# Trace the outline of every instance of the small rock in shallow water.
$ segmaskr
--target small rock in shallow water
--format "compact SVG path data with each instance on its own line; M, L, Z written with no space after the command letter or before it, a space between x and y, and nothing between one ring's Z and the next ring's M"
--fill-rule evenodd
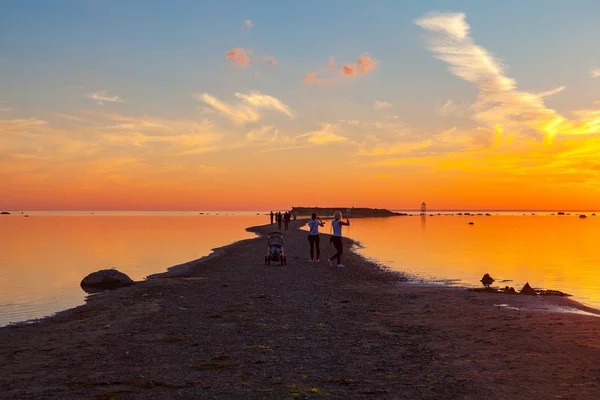
M105 269L87 275L81 282L81 287L88 293L111 289L116 289L129 286L135 283L132 279L125 274L115 269Z
M482 278L480 281L484 286L485 287L489 287L493 282L494 284L495 279L491 277L487 272Z

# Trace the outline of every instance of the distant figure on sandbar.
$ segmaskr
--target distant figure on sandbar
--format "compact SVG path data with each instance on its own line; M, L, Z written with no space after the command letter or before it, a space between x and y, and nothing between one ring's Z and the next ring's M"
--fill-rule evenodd
M294 227L295 226L296 218L297 220L297 215L296 211L292 211L292 215L294 223Z
M274 214L272 210L270 213L270 224L273 224L274 220Z
M286 211L284 214L284 222L285 230L288 230L289 225L291 218L291 217L290 213Z
M320 262L320 244L319 227L325 226L321 219L317 217L316 213L311 214L311 220L307 223L309 227L309 232L308 239L310 246L310 254L311 258L310 262ZM314 247L316 247L316 261L314 255Z
M282 219L282 215L281 212L278 211L276 215L276 220L278 225L278 229L281 230Z
M333 235L329 241L335 246L337 252L332 256L328 259L330 266L333 266L333 258L337 259L337 268L342 268L346 267L341 263L341 256L343 252L342 233L342 226L349 226L350 224L348 216L346 216L346 222L342 221L342 213L337 210L334 214L334 220L332 221Z

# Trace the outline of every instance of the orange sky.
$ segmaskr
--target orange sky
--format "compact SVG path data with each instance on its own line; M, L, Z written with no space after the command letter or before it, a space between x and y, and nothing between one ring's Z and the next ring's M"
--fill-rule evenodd
M123 96L120 89L87 91L75 100L62 93L44 103L26 108L16 107L18 100L35 103L37 94L29 87L14 87L0 98L0 210L256 210L283 209L296 205L383 207L393 209L417 209L423 200L433 209L520 209L573 210L600 209L600 102L596 99L582 106L571 92L572 108L563 98L569 89L553 79L526 92L508 72L501 60L477 42L464 13L425 14L410 23L424 65L418 77L392 75L398 65L382 51L377 55L361 50L341 59L331 56L294 62L267 50L267 42L262 43L263 53L236 46L224 47L218 58L206 54L207 61L219 67L214 77L223 83L212 91L209 84L192 86L177 100L186 106L162 108L143 92L161 84L152 80ZM599 93L600 72L592 70L584 86ZM260 26L247 20L237 36L249 35ZM410 85L416 79L439 82L421 90ZM160 98L174 95L165 88Z

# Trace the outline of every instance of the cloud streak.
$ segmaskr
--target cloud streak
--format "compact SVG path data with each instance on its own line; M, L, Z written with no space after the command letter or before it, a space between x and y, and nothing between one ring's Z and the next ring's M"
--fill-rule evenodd
M124 103L126 101L121 98L121 97L116 95L114 96L109 96L105 90L95 92L84 95L88 98L94 100L100 105L104 105L104 102L120 103Z
M384 101L375 101L373 105L373 109L377 111L392 108L392 103Z
M233 94L243 102L232 105L227 104L208 94L204 94L195 96L197 99L206 103L230 119L237 124L243 124L260 120L262 116L258 110L274 110L284 114L291 118L293 117L291 109L277 98L262 94L258 91L252 91L248 94L238 93Z
M323 124L323 128L318 130L313 131L305 134L299 135L295 138L306 138L308 143L318 145L322 145L326 144L344 142L349 141L348 138L338 134L333 131L334 126L330 124Z
M465 13L434 13L425 16L415 21L416 24L430 33L429 48L439 59L449 64L451 73L476 85L479 91L477 102L473 106L475 119L490 126L502 125L530 136L554 136L557 132L557 127L565 120L556 111L545 106L542 98L550 92L540 95L517 90L516 81L504 74L504 66L485 49L477 45L469 35L470 28L466 21Z
M595 78L600 77L600 68L596 68L591 70L590 69L590 74L592 78Z

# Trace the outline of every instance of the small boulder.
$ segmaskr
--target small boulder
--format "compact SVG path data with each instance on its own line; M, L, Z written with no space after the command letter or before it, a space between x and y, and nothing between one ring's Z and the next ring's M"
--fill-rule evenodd
M0 212L0 215L10 215L10 212L2 211L4 212Z
M116 289L129 286L135 283L132 279L125 274L115 269L105 269L87 275L81 282L81 287L87 292L93 292L111 289Z
M494 284L495 279L493 279L487 272L482 278L480 281L484 286L485 287L489 287L493 282Z
M565 213L563 212L558 212L557 215L565 215Z
M470 225L474 225L474 222L470 221L472 222L467 223Z
M587 215L583 214L582 214L578 216L580 217L578 218L582 219L587 218Z
M537 295L537 292L530 286L528 282L524 285L524 286L520 292L520 294L533 295Z

